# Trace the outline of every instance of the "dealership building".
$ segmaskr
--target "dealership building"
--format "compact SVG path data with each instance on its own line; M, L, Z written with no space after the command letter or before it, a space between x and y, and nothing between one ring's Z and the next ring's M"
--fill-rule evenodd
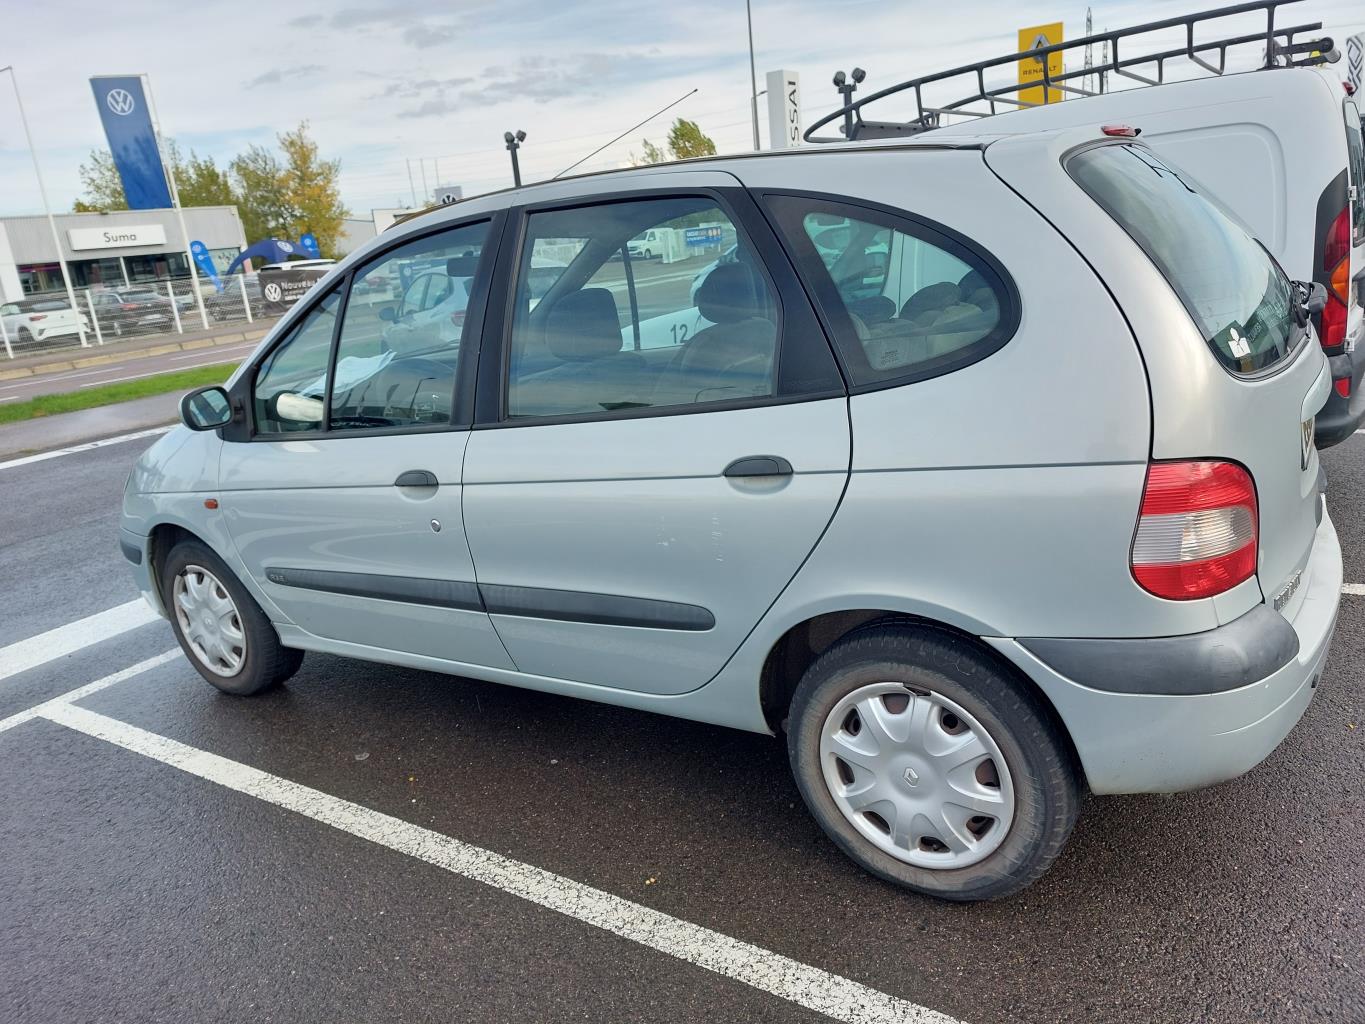
M14 300L27 295L64 289L58 258L66 258L75 288L117 288L190 276L187 241L203 241L221 272L247 244L236 206L185 207L183 214L190 239L184 239L174 209L58 214L54 216L61 253L57 249L45 215L0 217L0 300Z

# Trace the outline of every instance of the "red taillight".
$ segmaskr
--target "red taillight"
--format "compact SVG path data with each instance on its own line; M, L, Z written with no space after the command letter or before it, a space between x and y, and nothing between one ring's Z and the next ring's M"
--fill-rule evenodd
M1352 383L1349 377L1334 380L1334 389L1342 398L1349 398L1351 393L1351 387Z
M1158 462L1149 465L1138 525L1132 548L1131 567L1135 579L1147 591L1166 599L1185 600L1209 597L1222 593L1250 578L1256 571L1258 541L1257 506L1253 481L1247 471L1232 463L1209 461Z
M1351 220L1349 206L1333 219L1324 240L1322 269L1328 274L1328 300L1321 314L1318 326L1320 342L1324 348L1335 349L1345 344L1346 339L1350 290Z
M46 314L30 314L29 320L34 322L43 320L47 319Z
M1333 221L1324 240L1324 256L1322 269L1330 272L1335 270L1342 261L1349 259L1351 244L1351 229L1350 208L1343 209Z
M120 310L130 311L138 309L137 304L125 303L119 306Z
M1121 137L1134 138L1140 135L1141 129L1126 125L1116 125L1103 125L1101 130L1104 135L1112 137Z
M1347 306L1330 295L1320 315L1320 325L1319 336L1323 348L1336 348L1345 344L1348 321Z

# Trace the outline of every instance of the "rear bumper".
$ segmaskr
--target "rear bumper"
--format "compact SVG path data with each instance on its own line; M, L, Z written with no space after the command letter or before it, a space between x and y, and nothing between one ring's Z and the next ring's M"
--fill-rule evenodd
M987 639L1035 681L1051 700L1075 744L1092 791L1103 794L1177 791L1215 784L1245 773L1269 755L1295 726L1311 701L1328 656L1340 598L1342 567L1339 543L1331 519L1324 514L1302 585L1308 589L1292 623L1265 609L1292 629L1297 648L1276 668L1254 681L1209 693L1210 684L1188 686L1183 693L1114 692L1111 679L1071 679L1016 639ZM1151 641L1154 645L1188 640L1186 675L1197 679L1210 673L1209 653L1225 635L1231 647L1241 650L1253 634L1265 633L1269 654L1252 652L1252 658L1269 657L1267 668L1284 656L1283 638L1259 610L1260 622L1239 620L1209 633ZM1179 667L1170 648L1153 659L1163 676ZM1241 682L1237 675L1240 654L1230 661L1215 659L1227 681ZM1131 645L1144 643L1125 639L1114 653L1115 659L1142 657ZM1073 671L1079 661L1050 654ZM1132 677L1132 671L1116 669L1115 676Z
M1358 429L1365 418L1365 365L1365 348L1357 347L1354 352L1329 357L1334 382L1340 379L1351 379L1350 398L1343 397L1333 388L1325 405L1316 417L1315 438L1318 449L1324 449L1344 441Z

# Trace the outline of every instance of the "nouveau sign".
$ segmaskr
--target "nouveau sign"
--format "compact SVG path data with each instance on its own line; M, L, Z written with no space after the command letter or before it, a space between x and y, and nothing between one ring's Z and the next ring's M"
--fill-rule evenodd
M165 227L159 224L147 225L122 225L94 228L68 228L68 240L72 250L86 250L161 245L166 243Z

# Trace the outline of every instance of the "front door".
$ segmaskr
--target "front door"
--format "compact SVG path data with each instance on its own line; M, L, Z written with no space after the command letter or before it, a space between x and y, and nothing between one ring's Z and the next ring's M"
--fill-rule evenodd
M846 398L828 345L780 250L730 175L697 172L674 176L680 191L528 210L515 272L502 373L481 373L478 412L465 463L465 521L484 603L508 652L522 673L665 695L702 686L720 670L798 570L835 512L849 471L850 443ZM650 231L667 241L648 263L629 254Z
M495 230L485 221L447 229L400 245L360 266L317 304L250 373L251 437L224 444L220 463L221 506L238 552L258 584L297 627L321 638L463 663L506 668L512 666L481 605L462 523L461 468L469 435L456 390L462 366L476 357L482 304L467 317L464 303L443 320L416 330L393 310L391 281L418 274L475 277L476 295L484 295Z

